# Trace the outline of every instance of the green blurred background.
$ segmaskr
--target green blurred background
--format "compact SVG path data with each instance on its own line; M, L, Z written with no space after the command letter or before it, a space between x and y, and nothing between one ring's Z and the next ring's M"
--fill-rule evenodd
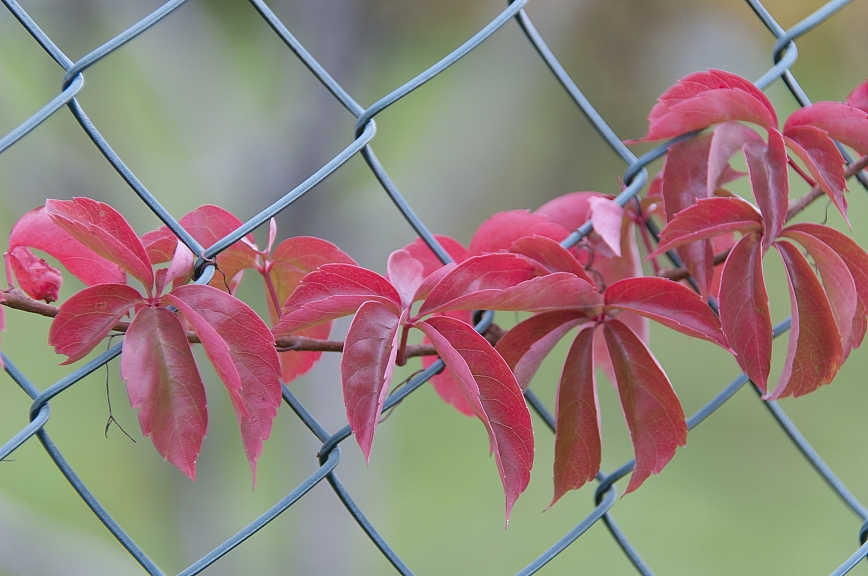
M354 119L321 87L245 1L192 0L150 31L88 70L79 101L104 136L153 194L177 217L203 203L219 204L246 220L306 178L351 142ZM606 147L556 82L513 21L458 64L378 116L374 149L398 187L432 230L467 242L478 224L495 211L530 208L575 189L617 193L624 164ZM804 461L751 390L744 389L695 431L664 472L616 504L612 514L653 571L667 575L817 574L830 573L857 548L860 523ZM520 570L593 510L593 486L569 494L543 514L551 498L552 435L535 420L538 449L532 481L503 531L503 493L482 425L447 408L427 385L404 402L379 429L369 468L352 439L344 443L338 474L381 534L417 574L509 574ZM260 460L255 492L230 406L216 378L202 362L209 394L210 425L195 485L161 458L140 432L114 362L52 400L48 432L97 498L162 569L176 574L276 503L316 469L317 442L284 406ZM689 72L717 66L756 79L770 66L773 38L744 3L733 0L536 0L526 10L567 70L622 139L644 135L647 113L661 91ZM501 12L505 3L486 0L280 0L270 5L302 43L362 105L369 105L452 50ZM139 574L140 569L87 509L33 438L0 465L0 575ZM0 157L0 236L6 237L16 219L46 198L93 197L117 207L141 234L160 224L115 174L65 108ZM205 573L209 574L387 574L391 569L324 483ZM305 234L331 239L364 265L383 272L387 255L414 237L359 157L355 158L279 217L280 238ZM868 500L866 353L855 351L835 382L806 398L781 402L807 437L857 497ZM868 75L868 3L858 1L800 40L795 73L811 98L841 100ZM4 8L0 10L0 135L11 131L57 93L63 73ZM77 59L160 6L153 0L22 0L22 5L67 55ZM651 345L690 414L737 376L736 362L713 347L654 326ZM2 349L42 390L68 372L46 343L49 320L10 310ZM633 570L602 524L598 524L544 569L543 574L629 574ZM295 394L332 432L345 424L336 355L291 385ZM605 471L630 459L631 449L615 393L600 374ZM0 381L0 443L26 426L29 398L4 376ZM773 0L766 5L785 29L820 7L820 1ZM550 407L565 351L561 346L546 362L533 386ZM849 202L854 237L868 246L868 195L855 184ZM766 267L776 320L788 314L781 266L769 257ZM107 376L116 417L137 443L113 427L105 439ZM260 280L249 275L241 296L263 311ZM779 83L768 91L783 117L795 104ZM822 201L803 215L814 222L825 217ZM81 288L67 275L64 296ZM776 342L776 371L786 342Z

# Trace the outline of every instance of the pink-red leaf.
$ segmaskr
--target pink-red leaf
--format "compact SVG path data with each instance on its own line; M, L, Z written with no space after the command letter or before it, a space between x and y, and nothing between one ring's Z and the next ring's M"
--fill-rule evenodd
M506 518L508 523L510 512L515 501L528 485L533 462L534 444L530 415L520 388L506 363L484 338L463 322L447 317L434 317L415 325L428 336L448 368L455 376L474 411L487 429L506 497Z
M749 142L743 148L749 171L751 186L758 206L763 218L763 250L768 249L783 227L787 212L789 197L787 155L783 137L777 130L769 130L769 144Z
M196 462L207 427L207 416L205 390L193 358L186 334L177 317L165 307L145 307L138 312L124 338L120 367L122 379L126 382L131 406L140 410L138 415L143 435L151 437L157 452L195 481Z
M475 415L473 409L465 398L460 386L449 370L444 370L433 376L430 381L437 394L448 404L451 405L462 414L471 417ZM443 314L453 318L472 326L472 311L463 310L459 311L451 311ZM429 355L421 357L422 366L426 369L440 359L435 356ZM430 340L425 336L422 341L426 344L431 344Z
M605 298L605 310L629 310L658 322L681 333L713 342L728 350L727 341L721 330L719 319L705 302L694 292L682 284L661 278L644 277L625 279L617 282L608 287L604 294Z
M746 234L763 232L763 218L751 204L737 197L715 197L698 200L696 204L679 212L666 226L661 233L659 246L650 256L657 256L673 248L699 240L709 239L719 235L735 232L740 232Z
M844 195L846 188L846 180L844 174L844 159L840 152L824 130L808 125L797 125L789 128L785 134L786 144L805 165L810 173L823 190L833 201L843 216L847 218L847 205Z
M143 245L127 221L115 210L106 204L87 198L78 197L70 201L46 200L45 212L61 227L71 234L78 241L105 258L117 264L140 281L148 292L153 288L154 278L151 262Z
M26 246L46 252L55 258L72 274L88 285L107 283L126 283L126 274L118 265L99 255L88 247L82 245L69 233L54 222L42 206L25 214L14 226L10 234L9 245L10 252L19 246Z
M366 301L378 301L391 308L396 315L401 311L401 298L394 288L385 278L374 272L354 265L344 264L325 264L315 271L305 276L297 288L286 301L281 319L273 329L275 336L282 336L353 313Z
M789 135L791 129L796 126L809 125L819 128L827 132L830 137L852 148L861 154L868 154L868 112L837 102L823 101L800 109L795 112L787 119L784 130L785 135Z
M194 255L184 243L176 239L176 246L174 254L169 267L165 271L159 270L156 279L156 293L161 294L165 286L180 278L179 282L189 281L189 276L185 281L183 277L191 275L194 263Z
M741 149L746 143L753 142L762 143L762 138L754 129L737 122L726 122L714 128L708 156L707 181L707 190L706 197L712 197L718 188L740 174L732 169L729 163L734 154Z
M405 308L410 306L417 291L425 277L423 264L411 255L409 251L401 249L393 252L389 257L387 265L387 278L399 293L402 305Z
M544 359L567 332L578 324L592 320L578 310L556 310L537 314L519 323L509 330L497 343L495 347L514 374L519 385L523 390L527 387Z
M732 350L736 353L736 358L740 367L762 391L766 391L771 361L772 327L762 268L762 253L759 237L755 234L746 234L733 247L725 263L722 274L719 306L722 329Z
M780 253L787 271L790 290L792 323L790 331L787 355L780 379L773 392L766 395L765 399L774 400L789 396L799 396L810 392L833 379L844 359L842 343L831 307L822 286L807 260L795 246L786 242L777 242L775 246Z
M766 128L777 126L777 119L773 108L767 97L749 81L734 74L718 70L709 70L688 75L663 93L649 115L649 132L641 141L657 140L676 136L722 122L733 121L751 122Z
M69 364L82 358L97 346L119 320L135 305L143 303L143 299L140 293L131 287L119 284L100 284L85 289L73 295L62 304L57 315L53 320L49 331L48 344L54 347L56 353L69 356L62 364Z
M569 231L540 214L533 214L526 210L515 210L495 214L480 225L470 242L469 249L469 255L476 255L510 249L515 241L524 236L538 235L548 237L558 242L569 236Z
M574 256L566 249L557 242L542 236L529 236L517 240L510 249L510 252L523 255L540 264L551 272L568 272L593 285L594 282ZM619 224L619 235L620 233L620 222Z
M435 271L441 268L444 264L435 254L422 238L416 238L416 240L404 247L412 256L423 264L423 274L426 278ZM455 262L463 262L468 256L468 251L457 241L450 237L442 235L434 235L435 238Z
M606 198L594 197L589 199L591 218L594 230L612 251L616 257L621 257L621 230L624 217L624 209L619 205L613 201Z
M282 398L282 391L279 379L280 365L274 345L274 339L267 326L252 309L242 302L225 292L210 286L191 284L175 288L171 293L175 302L182 301L215 330L228 347L229 357L237 372L241 382L241 398L249 416L243 416L243 411L236 409L236 416L239 422L244 449L252 471L254 484L256 479L256 464L262 449L262 442L269 438L273 421Z
M30 297L36 300L43 300L47 303L57 301L62 281L62 276L59 270L51 266L43 259L37 257L27 247L19 245L11 249L5 256L16 278L21 289L25 291Z
M5 330L5 312L2 306L0 306L0 334ZM2 356L0 356L0 369L6 368ZM3 296L2 292L0 292L0 303L4 302L5 300Z
M600 468L601 460L601 446L599 412L594 371L593 355L595 329L591 327L580 331L567 356L558 389L556 405L556 429L554 467L554 496L550 506L554 505L567 491L577 489L594 479Z
M854 278L846 263L829 245L810 234L799 230L785 229L781 236L797 241L805 248L814 261L822 279L824 289L836 321L844 348L844 359L848 356L852 347L853 325L858 312L859 299Z
M866 330L866 314L868 314L868 253L851 238L839 231L826 226L810 223L800 223L786 227L788 231L804 232L818 239L828 245L843 259L854 279L858 298L856 316L855 314L850 345L854 348L859 347L864 337Z
M341 362L342 388L348 421L368 464L374 435L387 394L395 365L398 346L400 319L392 308L376 301L369 301L362 304L351 323L345 342Z
M688 430L682 407L666 375L654 357L637 336L624 324L616 320L609 320L604 325L605 339L614 367L618 390L634 449L635 466L625 494L635 491L651 474L658 474L672 458L677 448L686 444Z
M868 80L855 88L847 97L846 104L855 108L857 108L868 113Z

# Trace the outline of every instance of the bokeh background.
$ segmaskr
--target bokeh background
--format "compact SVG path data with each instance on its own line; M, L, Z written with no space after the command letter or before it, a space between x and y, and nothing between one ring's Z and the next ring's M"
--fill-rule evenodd
M203 203L219 204L246 220L306 178L351 142L354 120L298 62L247 2L190 0L163 22L87 71L79 101L104 136L144 184L177 217ZM397 186L432 230L467 242L478 224L495 211L534 207L576 189L618 193L624 165L601 140L549 72L513 21L450 69L379 115L373 147ZM696 430L663 473L615 505L612 514L654 572L668 575L819 574L831 572L857 548L860 523L811 470L751 390L745 388ZM351 438L343 447L339 476L382 535L417 574L507 574L517 572L593 510L593 486L569 494L544 513L551 498L552 434L535 419L538 450L532 481L503 531L503 493L481 424L448 408L427 385L403 402L379 429L369 468ZM258 516L314 471L319 444L284 405L261 458L255 492L229 403L217 378L204 367L211 422L194 484L159 457L130 410L115 361L54 399L47 429L77 472L119 523L167 573L177 573ZM770 65L774 39L745 3L733 0L533 0L526 10L573 79L622 139L644 135L648 110L662 91L686 73L716 66L756 80ZM440 59L495 17L505 6L492 0L276 0L269 4L298 39L362 105L368 105ZM142 571L76 496L34 438L0 464L0 576L138 574ZM159 225L95 148L65 108L0 157L0 236L5 238L17 218L46 199L88 195L117 207L141 234ZM389 566L323 482L260 533L207 570L206 574L386 574ZM358 156L278 217L279 237L314 235L334 241L363 265L384 272L387 255L415 237ZM868 351L856 350L834 383L805 398L781 402L807 437L857 497L868 499L868 455L865 451ZM800 40L794 72L812 100L841 100L868 75L868 2L856 2ZM0 134L7 134L58 93L62 72L5 9L0 7ZM153 0L22 0L22 6L70 58L77 59L160 6ZM733 359L708 345L654 326L651 345L689 414L702 406L739 373ZM49 320L10 310L2 350L42 389L69 372L46 343ZM595 526L542 571L546 574L627 574L633 570L602 524ZM291 389L330 431L345 424L336 356L328 357ZM616 394L599 374L605 470L613 470L632 456ZM5 441L26 425L29 398L5 375L0 378L0 440ZM765 5L786 29L821 6L817 0L770 0ZM855 238L868 246L868 193L851 184L850 215ZM561 346L545 364L533 386L550 407L565 352ZM781 265L768 258L767 276L776 321L789 314ZM778 82L768 91L783 118L796 104ZM263 311L260 280L249 274L241 296ZM105 437L107 378L115 417L136 442L113 426ZM825 218L822 201L802 215L807 221ZM64 296L82 287L67 276ZM776 342L776 372L786 343ZM840 217L829 213L829 223L845 229ZM500 315L498 322L509 326L515 315Z

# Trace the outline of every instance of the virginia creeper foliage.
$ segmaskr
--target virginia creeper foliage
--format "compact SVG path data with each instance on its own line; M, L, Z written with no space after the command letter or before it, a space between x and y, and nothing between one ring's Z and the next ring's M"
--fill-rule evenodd
M434 237L452 261L443 263L421 238L390 255L383 275L361 267L337 246L316 237L295 237L277 243L277 225L271 221L264 250L248 235L207 263L217 270L207 285L193 281L195 255L165 226L139 237L116 210L92 199L52 200L24 215L13 228L4 257L9 289L0 293L0 304L54 315L47 341L68 364L85 358L114 330L126 331L119 369L142 429L160 454L193 480L208 421L205 387L191 347L198 342L230 397L255 484L256 465L281 400L281 386L306 373L335 342L328 341L334 319L353 316L342 347L341 382L347 420L367 462L395 368L419 353L426 368L441 359L446 369L431 379L436 392L461 414L477 417L485 428L506 498L506 518L529 482L536 444L524 393L545 357L573 330L555 400L554 492L551 504L596 478L602 455L596 369L600 367L617 390L636 459L626 494L664 468L687 439L687 422L674 388L649 347L649 321L722 347L770 400L806 394L831 381L868 330L868 254L845 233L823 224L788 221L814 198L790 199L790 180L798 177L827 198L848 225L845 163L839 145L868 156L868 81L855 89L844 103L820 102L794 112L782 125L769 99L749 81L729 72L710 70L688 75L662 94L649 114L649 132L635 144L689 135L670 145L662 171L652 182L646 196L623 206L600 192L575 192L554 198L535 211L519 210L495 214L480 225L467 247L447 236ZM773 326L762 261L769 250L781 256L789 288L791 323L786 357L776 385L770 387ZM220 207L205 205L183 216L178 222L201 246L211 246L243 225L238 218ZM269 323L234 295L248 268L262 277ZM472 324L473 313L482 309L525 314L511 329L477 333ZM32 302L58 300L63 273L32 251L45 252L87 286L54 308ZM668 253L679 259L692 285L667 278L657 259ZM563 242L588 220L594 232L572 247ZM753 197L741 198L727 187L746 175ZM665 223L655 248L645 225L652 217ZM643 272L637 237L641 238L656 276ZM745 173L730 164L739 153L744 157ZM413 329L420 333L423 345L408 344ZM5 328L4 310L0 306L0 332Z

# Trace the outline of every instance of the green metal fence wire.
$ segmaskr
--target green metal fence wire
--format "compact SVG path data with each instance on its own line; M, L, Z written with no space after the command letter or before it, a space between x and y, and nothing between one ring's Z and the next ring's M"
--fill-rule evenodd
M668 142L638 158L625 146L558 61L523 9L529 0L512 0L501 14L446 57L366 108L355 101L297 40L263 0L249 0L255 10L302 63L356 119L352 140L340 153L305 180L220 241L206 248L199 245L125 164L92 123L76 98L84 84L84 72L167 17L187 0L173 0L75 62L69 59L15 0L0 0L28 33L63 70L60 93L19 126L0 139L0 154L66 106L99 150L146 206L196 254L202 254L196 265L197 282L208 282L213 272L207 261L302 197L355 155L360 155L407 222L445 263L451 259L396 187L372 150L376 116L463 58L504 26L514 21L523 30L529 42L603 140L626 164L623 180L625 188L615 201L624 206L647 184L646 166L666 153ZM283 400L322 445L317 454L319 466L313 474L249 525L181 572L184 576L200 573L299 501L317 484L325 480L358 524L398 573L413 574L410 568L380 535L339 479L340 444L351 435L348 425L333 434L326 430L285 385ZM44 428L51 415L50 401L120 354L122 344L117 344L43 391L34 386L9 357L3 355L7 375L32 399L29 424L0 447L1 461L35 436L80 498L149 575L163 574L147 554L109 514L69 465ZM593 511L518 574L525 575L536 573L601 520L639 574L653 574L611 515L617 500L615 483L633 470L632 460L611 473L599 472ZM777 40L772 56L774 66L755 83L763 90L780 78L801 106L811 103L790 70L798 55L795 41L840 11L849 1L833 0L788 30L784 30L758 0L747 0L747 4ZM804 457L863 524L857 536L862 545L832 574L845 575L868 554L868 510L842 483L803 436L777 403L764 404ZM691 430L715 412L750 380L742 374L687 420ZM444 367L439 361L416 376L387 399L384 410L390 410ZM529 405L553 431L555 419L531 388L525 393ZM590 221L571 234L563 243L572 246L591 232ZM477 313L477 330L484 331L493 320L493 312ZM775 327L775 338L789 329L788 319ZM856 178L868 189L865 172L860 172Z

